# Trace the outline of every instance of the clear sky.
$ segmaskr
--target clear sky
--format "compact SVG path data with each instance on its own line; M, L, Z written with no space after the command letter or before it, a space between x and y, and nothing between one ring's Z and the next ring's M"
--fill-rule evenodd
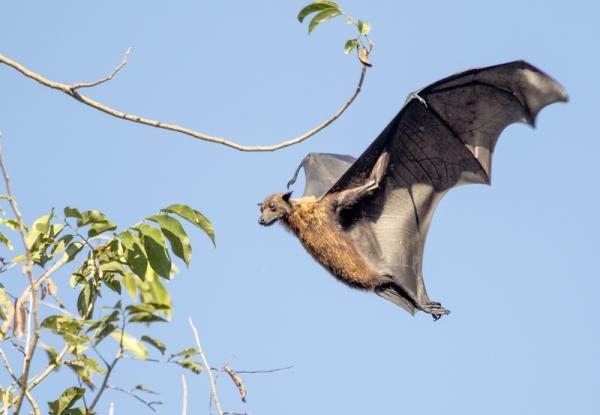
M99 209L125 227L169 204L182 201L196 207L215 223L218 247L214 249L205 236L192 230L193 263L170 284L175 304L173 323L156 329L173 351L193 343L186 317L193 316L211 363L242 369L264 369L295 365L286 372L245 376L249 402L243 406L228 379L220 378L219 389L224 406L230 411L269 414L443 413L448 414L600 414L600 334L597 321L600 278L597 264L600 226L597 165L600 146L596 123L599 114L599 6L594 1L343 1L342 6L349 14L372 22L375 48L362 95L338 122L304 143L275 153L246 153L109 117L33 82L7 67L0 67L0 128L5 138L5 152L19 202L28 221L64 205ZM355 58L340 51L352 32L340 19L317 29L310 37L294 17L304 2L256 1L88 2L2 2L0 52L55 81L73 82L94 80L110 72L130 45L133 49L128 66L112 81L85 93L116 108L251 144L270 144L300 134L333 113L352 91L360 71ZM401 107L408 93L465 68L495 64L524 58L561 81L572 101L542 110L535 131L521 124L507 128L496 147L492 187L464 186L445 196L434 217L425 251L424 271L430 297L451 309L452 314L435 323L424 313L413 317L379 297L350 290L335 281L305 253L297 241L280 227L259 228L257 203L270 193L281 191L304 155L313 151L359 155ZM179 368L124 361L110 383L129 388L139 383L161 391L162 414L181 413ZM207 413L209 393L205 375L188 375L193 413ZM106 414L109 401L116 402L116 414L144 413L145 408L132 399L110 391L98 411ZM64 369L39 396L43 403L63 390Z

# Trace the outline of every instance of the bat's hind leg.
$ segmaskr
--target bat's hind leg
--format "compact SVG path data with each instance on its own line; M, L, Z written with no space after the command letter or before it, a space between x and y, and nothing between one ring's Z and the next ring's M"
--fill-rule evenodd
M441 306L441 304L436 302L430 302L423 305L419 304L418 307L419 309L432 315L435 322L444 315L450 314L450 311Z

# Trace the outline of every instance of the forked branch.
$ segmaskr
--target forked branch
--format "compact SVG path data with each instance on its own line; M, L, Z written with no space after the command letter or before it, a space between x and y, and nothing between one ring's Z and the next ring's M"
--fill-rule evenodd
M0 62L15 69L24 75L50 88L58 90L83 103L93 108L115 117L138 123L187 135L200 140L216 143L241 151L250 152L260 152L273 151L297 144L316 134L332 123L342 115L360 93L368 67L362 59L360 78L352 94L335 113L316 127L297 137L286 140L274 145L264 146L258 145L252 146L239 144L221 137L211 136L188 128L132 114L129 114L107 106L86 96L79 93L78 89L96 86L110 80L126 65L131 48L129 48L125 54L120 64L106 77L92 82L66 84L50 80L1 54L0 55Z

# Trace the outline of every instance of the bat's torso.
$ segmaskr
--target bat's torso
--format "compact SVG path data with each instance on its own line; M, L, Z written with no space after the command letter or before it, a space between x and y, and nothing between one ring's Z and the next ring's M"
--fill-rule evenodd
M341 281L352 287L367 290L371 290L381 283L381 279L373 267L368 261L356 248L349 235L343 232L337 221L332 201L327 196L321 199L317 199L313 197L302 198L293 202L293 210L283 221L286 227L293 231L310 254L330 272Z

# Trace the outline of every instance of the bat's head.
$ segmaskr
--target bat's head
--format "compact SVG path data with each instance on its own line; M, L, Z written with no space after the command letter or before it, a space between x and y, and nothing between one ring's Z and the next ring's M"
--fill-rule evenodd
M258 223L265 226L271 225L279 219L286 216L293 211L290 201L290 199L292 192L280 192L272 195L266 198L260 205L261 215L259 218Z

